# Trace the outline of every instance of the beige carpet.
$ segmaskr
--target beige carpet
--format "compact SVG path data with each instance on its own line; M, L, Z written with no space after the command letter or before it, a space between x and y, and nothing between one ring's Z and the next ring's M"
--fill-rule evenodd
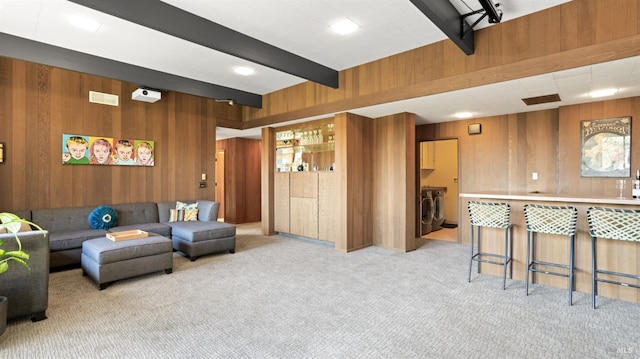
M28 319L13 321L0 340L0 358L516 358L631 358L640 356L640 305L605 298L599 299L599 309L592 311L589 293L576 293L574 307L566 305L566 290L534 285L529 297L524 296L524 282L508 281L506 290L501 290L501 278L475 274L471 283L466 280L468 246L455 243L422 240L417 251L402 253L373 247L346 254L335 251L332 246L322 242L280 236L260 237L258 225L239 226L236 253L207 256L192 262L175 253L174 272L168 275L161 272L117 282L101 292L78 268L52 274L50 278L50 302L47 320L32 324Z

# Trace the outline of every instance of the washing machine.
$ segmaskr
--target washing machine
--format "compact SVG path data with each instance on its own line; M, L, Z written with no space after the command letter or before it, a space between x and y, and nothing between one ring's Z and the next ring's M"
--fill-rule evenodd
M421 236L431 232L433 223L434 211L433 193L430 189L422 188L420 192L420 211L418 220L419 220L421 231Z
M441 229L443 224L445 220L445 199L444 197L446 190L445 188L437 188L433 187L435 188L431 188L433 207L433 217L432 221L431 230L434 231Z

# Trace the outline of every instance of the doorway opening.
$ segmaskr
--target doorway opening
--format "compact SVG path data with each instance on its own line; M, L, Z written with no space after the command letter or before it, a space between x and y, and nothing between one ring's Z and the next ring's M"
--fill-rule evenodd
M420 234L422 238L459 242L458 230L459 208L459 191L458 182L459 154L458 139L445 139L441 140L425 141L419 143L420 150L419 173L419 183L420 209L418 217L420 224Z
M215 170L215 197L216 201L220 204L218 215L218 220L223 222L225 215L225 180L224 182L225 174L225 151L216 151L215 162L216 163Z

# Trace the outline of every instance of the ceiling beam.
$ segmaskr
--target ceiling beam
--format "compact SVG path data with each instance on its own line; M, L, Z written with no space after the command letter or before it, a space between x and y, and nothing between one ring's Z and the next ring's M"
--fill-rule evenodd
M158 0L108 0L70 0L70 1L113 16L201 45L214 50L222 52L302 78L334 88L338 88L338 71L243 34L231 29Z
M244 91L208 83L116 61L67 49L7 34L0 32L0 56L4 56L75 71L124 81L160 90L168 90L216 99L232 99L234 103L258 108L262 108L262 96Z
M461 16L457 9L447 0L434 1L432 0L409 0L424 14L444 33L466 54L470 55L474 53L474 30L466 22L462 20Z

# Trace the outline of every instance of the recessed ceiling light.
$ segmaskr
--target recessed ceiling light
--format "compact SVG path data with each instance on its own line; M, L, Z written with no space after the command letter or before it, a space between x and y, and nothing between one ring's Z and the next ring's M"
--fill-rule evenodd
M101 27L101 23L97 21L83 16L77 15L70 15L69 20L70 24L78 28L89 31L95 32Z
M246 76L253 74L255 72L252 68L241 66L237 67L235 67L233 71L237 74L241 75Z
M351 20L347 18L344 19L339 21L329 26L335 32L343 35L351 33L357 30L360 26Z
M602 97L611 96L617 93L619 89L615 88L607 88L609 89L605 89L593 91L589 92L589 96L593 98L597 98Z
M470 112L459 112L453 115L459 119L463 119L470 118L474 115Z

